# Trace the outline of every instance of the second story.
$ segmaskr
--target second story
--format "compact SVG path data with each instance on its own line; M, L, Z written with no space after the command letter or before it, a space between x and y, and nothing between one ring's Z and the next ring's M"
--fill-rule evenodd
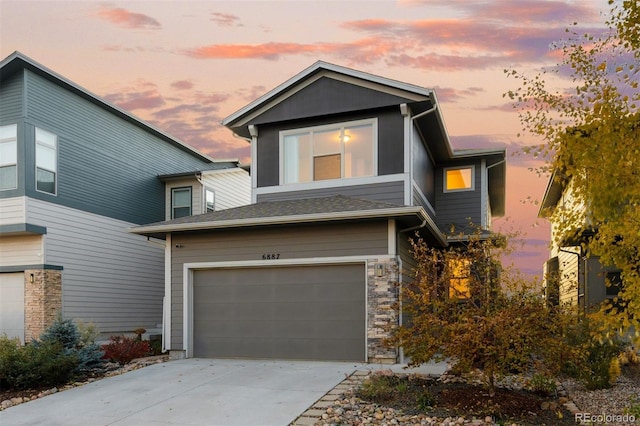
M0 203L26 197L137 224L149 223L165 219L167 210L165 202L165 182L157 177L193 170L205 175L211 170L238 167L237 162L217 162L158 129L88 91L60 75L16 51L0 63ZM23 211L16 213L16 221L27 216ZM25 208L26 203L12 203ZM239 169L247 176L247 170Z
M421 206L444 233L452 228L463 229L471 222L489 230L492 217L504 215L505 202L505 153L503 149L454 151L451 146L436 96L432 90L319 61L225 119L222 123L237 135L251 143L252 202L287 200L340 195L389 203L400 206Z

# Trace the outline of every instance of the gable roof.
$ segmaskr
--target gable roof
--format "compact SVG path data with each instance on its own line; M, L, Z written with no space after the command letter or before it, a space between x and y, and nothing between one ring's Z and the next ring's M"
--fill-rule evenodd
M441 244L446 245L446 241L435 224L422 207L414 206L400 206L393 204L337 195L328 197L259 202L254 204L170 220L132 228L130 232L143 235L154 236L177 231L207 230L250 227L269 225L280 225L325 222L349 220L358 220L378 218L404 218L412 224L428 224L432 232Z
M382 77L322 61L317 61L312 65L284 82L221 121L224 126L235 128L241 126L254 116L280 102L322 77L327 76L350 83L376 89L380 91L408 98L417 101L429 99L433 91L422 87Z
M192 148L183 142L167 134L150 124L138 118L121 108L94 94L61 75L28 57L19 51L15 51L0 62L0 82L20 71L26 69L35 73L53 83L89 101L110 113L121 118L151 134L208 163L212 163L215 161L210 157Z

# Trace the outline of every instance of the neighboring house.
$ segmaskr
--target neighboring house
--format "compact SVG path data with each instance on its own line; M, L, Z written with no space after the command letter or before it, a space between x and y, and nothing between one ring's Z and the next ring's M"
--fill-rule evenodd
M238 168L237 161L217 162L82 88L16 51L0 63L0 332L27 342L36 337L60 312L66 317L95 323L99 331L106 334L128 332L138 328L155 329L162 323L164 288L164 242L128 233L131 226L172 218L170 211L193 214L250 202L250 179L246 170ZM182 188L191 187L190 194L180 193L171 199L173 179L166 176L193 170L181 183ZM222 184L224 172L236 187L233 194ZM215 193L214 205L204 204L207 189ZM179 209L186 198L190 203L188 211Z
M416 232L437 248L447 246L450 227L466 231L470 220L488 231L492 216L503 215L505 197L505 150L452 150L434 91L322 62L318 62L225 119L222 124L251 143L252 205L133 228L133 233L167 239L168 274L166 296L171 309L166 311L165 341L176 356L274 358L359 361L393 363L399 360L400 351L382 344L390 329L401 321L397 283L411 279L412 260L409 239Z
M551 244L550 259L544 264L545 282L545 296L551 304L577 305L582 312L598 305L605 300L614 300L620 289L621 281L619 268L602 266L598 257L588 253L588 239L594 235L594 230L588 226L588 209L577 201L573 194L571 181L556 170L551 176L543 198L538 217L547 218L551 225ZM567 224L575 223L572 230L567 230Z

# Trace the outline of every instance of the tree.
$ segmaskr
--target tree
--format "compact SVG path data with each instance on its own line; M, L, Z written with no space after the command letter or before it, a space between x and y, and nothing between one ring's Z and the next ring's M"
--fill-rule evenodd
M420 238L411 241L413 255L416 262L414 281L402 287L402 310L409 320L397 329L391 344L402 346L412 365L419 365L432 360L452 360L456 371L463 373L478 369L482 370L489 386L490 394L494 394L496 378L508 374L536 370L551 377L559 371L562 357L570 351L563 349L562 328L557 312L552 308L548 308L538 289L531 283L523 279L510 279L508 273L500 271L498 260L507 248L506 237L496 236L485 238L479 233L466 240L443 250L430 247Z
M640 330L640 21L640 5L636 0L610 1L610 16L606 22L606 30L598 35L578 33L577 23L574 30L567 29L569 39L557 45L562 54L562 61L551 70L559 75L569 70L573 87L563 92L548 90L547 71L530 78L514 70L507 70L508 75L520 80L520 88L505 94L514 100L524 131L543 138L544 144L533 150L548 160L544 171L554 170L556 177L570 183L577 204L587 208L562 212L566 220L559 224L561 233L568 234L586 226L597 232L589 237L585 246L592 254L600 256L601 263L620 267L623 284L617 305L604 305L598 314L607 317L608 330L626 332L635 328L637 337Z

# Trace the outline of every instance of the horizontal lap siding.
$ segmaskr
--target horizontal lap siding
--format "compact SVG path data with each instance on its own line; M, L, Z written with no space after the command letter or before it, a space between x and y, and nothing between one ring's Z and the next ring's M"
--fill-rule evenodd
M63 310L66 317L94 322L101 332L115 332L130 331L140 327L153 328L162 322L162 301L164 289L164 276L163 272L164 250L162 245L149 241L145 237L128 233L127 229L135 224L116 220L37 200L28 199L29 222L48 228L45 238L45 263L63 267Z
M31 196L75 208L129 222L140 224L164 220L164 187L157 177L158 175L202 169L207 163L138 126L87 100L31 72L27 72L27 120L30 127L38 126L58 135L58 193L54 200L46 194L38 193L32 190Z
M221 172L203 173L202 179L204 184L215 191L215 210L222 210L249 204L251 203L251 178L248 172L242 169L226 172Z
M22 104L23 82L23 73L15 73L17 74L3 80L0 86L0 125L13 124L18 122L22 117L23 113Z
M172 234L172 269L171 273L172 291L172 327L171 332L173 349L182 349L183 337L183 264L199 262L250 261L261 260L264 253L279 253L281 259L354 256L375 256L388 253L388 244L387 221L380 222L333 225L304 226L188 234ZM177 243L183 247L176 248Z
M314 189L300 191L282 192L278 192L258 195L257 201L273 201L332 196L339 195L382 202L399 205L404 205L404 181L398 181L396 182L386 182L366 185L344 186L339 186L330 188Z
M469 163L452 164L451 166L461 166L475 165L475 190L471 191L467 191L451 192L445 193L443 189L443 168L437 168L435 181L436 187L436 222L441 231L448 234L451 230L452 224L457 231L468 230L470 221L476 227L481 226L482 222L481 201L482 192L481 175L481 162Z
M14 197L8 198L0 199L0 225L21 224L26 222L25 209L25 197Z
M0 239L0 266L4 267L32 265L39 265L44 263L42 254L43 252L42 235L22 235L20 236L2 236Z
M579 287L579 271L580 247L565 247L560 251L558 252L559 272L559 288L560 304L569 304L573 305L578 303Z

